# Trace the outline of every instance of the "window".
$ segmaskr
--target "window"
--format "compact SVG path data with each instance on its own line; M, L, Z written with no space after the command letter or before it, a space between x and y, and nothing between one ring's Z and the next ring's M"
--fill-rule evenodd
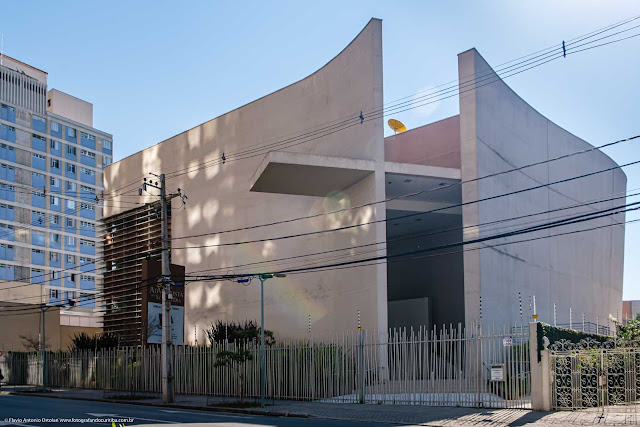
M91 281L91 282L95 281L95 278L93 276L85 275L81 275L80 277L81 281Z
M46 141L46 138L42 136L34 134L33 133L33 138L38 139L44 141ZM44 151L44 148L43 149Z
M103 140L102 145L103 148L106 149L111 150L112 148L112 143L111 141Z
M57 215L51 215L50 218L50 224L55 225L59 225L60 223L60 217Z
M60 198L56 196L50 196L50 205L55 206L59 206L60 204Z
M58 299L59 297L59 290L55 289L49 289L49 295L51 299Z
M69 276L69 280L73 282L77 281L76 280L76 274L72 273ZM70 298L75 298L75 293L70 293Z
M76 166L73 164L67 163L66 166L66 170L74 174L76 173Z
M72 236L66 236L66 245L69 246L75 246L76 242L76 238Z
M40 197L45 197L45 194L43 192L33 191L32 190L32 194L35 196Z
M44 160L46 158L44 157L46 156L42 155L36 153L34 153L31 155L35 158Z
M83 264L91 263L93 260L91 258L80 256L79 259L80 263Z
M95 141L95 136L88 134L84 132L81 132L81 138L91 141Z
M95 195L95 189L82 185L81 186L81 192L88 193L94 195Z
M33 122L32 123L34 129L42 132L46 132L46 120L43 118L34 115L32 118Z
M50 254L49 258L51 262L60 262L60 254L56 252L50 252Z
M60 167L60 161L57 159L51 159L51 167L59 169Z
M75 255L66 255L66 264L75 264L76 260L76 259Z
M66 190L70 192L76 192L77 190L77 184L74 182L67 181L66 186ZM75 170L74 168L74 172L75 174Z
M109 157L104 157L103 164L105 167L111 164L112 164L112 159Z
M95 229L95 224L88 222L84 221L81 221L80 224L81 227Z
M96 171L85 168L81 168L81 173L85 175L94 176L95 176L95 172Z
M67 132L67 136L71 138L76 138L76 129L69 127L66 128Z
M52 242L56 243L60 243L60 234L51 233L50 237L51 241Z
M66 218L66 227L75 227L75 224L74 219L70 218Z
M61 131L61 126L59 123L52 121L50 123L50 128L51 132L59 134Z
M61 144L59 141L51 140L50 145L52 150L60 151L61 149Z
M50 274L52 274L52 278L53 280L60 279L61 275L61 272L59 271L54 271Z
M32 254L44 254L44 251L42 250L36 249L32 249Z
M81 155L83 155L83 156L95 159L95 153L87 151L88 150L81 149Z
M72 200L66 200L66 209L69 211L75 211L76 209L76 202Z
M32 172L32 179L38 179L45 180L45 176L46 175L35 172Z
M95 247L95 242L82 239L80 239L80 245L82 246Z
M55 187L60 187L60 182L61 182L60 178L52 177L50 177L50 186Z
M80 205L81 210L88 210L93 211L95 210L95 206L93 205L82 203ZM81 225L82 227L82 223L81 221Z
M66 152L71 155L76 156L76 147L69 145L67 145L66 148Z

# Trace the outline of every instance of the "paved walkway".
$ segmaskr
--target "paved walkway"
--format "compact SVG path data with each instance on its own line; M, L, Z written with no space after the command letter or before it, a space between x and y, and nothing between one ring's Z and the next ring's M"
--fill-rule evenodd
M230 398L226 399L202 396L178 395L172 407L246 413L335 419L339 420L377 422L382 423L433 426L532 426L536 427L574 425L638 425L638 415L635 407L608 410L603 413L594 411L554 412L553 413L514 409L487 409L398 405L367 405L285 401L268 401L266 408L246 408L242 409L219 407L225 403L234 403L235 399ZM15 386L4 386L0 389L1 393L26 393L37 396L71 399L93 400L162 406L161 397L157 395L135 395L135 399L124 399L123 394L93 390L67 389L52 389L48 394L35 391L34 387Z

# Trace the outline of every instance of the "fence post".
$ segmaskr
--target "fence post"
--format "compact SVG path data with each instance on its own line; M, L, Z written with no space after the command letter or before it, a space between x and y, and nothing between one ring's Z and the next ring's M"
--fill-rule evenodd
M364 349L365 339L364 330L361 328L359 328L359 356L358 360L359 370L359 403L364 405L365 401L365 356Z
M544 348L538 349L538 327L538 323L529 323L529 329L530 335L529 340L529 344L531 371L531 404L533 410L544 411L550 411L552 398L551 381L550 352ZM538 350L540 350L540 359L539 356Z

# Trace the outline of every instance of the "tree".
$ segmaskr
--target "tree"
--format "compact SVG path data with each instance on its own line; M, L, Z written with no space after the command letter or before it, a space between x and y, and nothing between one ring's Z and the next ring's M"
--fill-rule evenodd
M617 335L619 339L630 340L628 341L636 340L640 340L640 313L636 317L630 320L624 325L620 325L618 328Z
M239 387L238 390L238 400L240 404L243 400L244 380L244 366L247 361L253 360L253 353L248 349L249 343L259 341L261 334L261 330L254 321L245 321L244 324L232 322L226 323L217 320L216 324L212 323L209 328L205 330L206 335L211 345L225 342L236 345L234 350L225 350L219 351L216 355L215 367L233 367L238 378ZM272 345L274 342L274 336L272 331L265 330L265 345Z
M41 346L39 338L35 338L31 336L21 335L18 337L23 341L23 345L27 351L39 351L41 350ZM45 344L45 348L50 348L50 344L46 343L48 344Z
M98 350L110 348L116 348L119 346L118 339L114 334L105 333L95 336L89 336L86 332L76 333L72 339L71 350Z

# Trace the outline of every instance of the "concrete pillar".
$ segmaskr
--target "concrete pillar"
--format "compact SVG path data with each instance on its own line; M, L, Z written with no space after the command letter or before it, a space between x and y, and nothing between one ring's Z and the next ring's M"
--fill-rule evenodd
M539 362L538 357L538 335L537 323L529 323L530 336L529 341L531 370L531 395L532 409L539 411L550 411L552 406L552 401L550 355L550 351L546 349L548 342L543 343L545 349L541 349L541 357Z

